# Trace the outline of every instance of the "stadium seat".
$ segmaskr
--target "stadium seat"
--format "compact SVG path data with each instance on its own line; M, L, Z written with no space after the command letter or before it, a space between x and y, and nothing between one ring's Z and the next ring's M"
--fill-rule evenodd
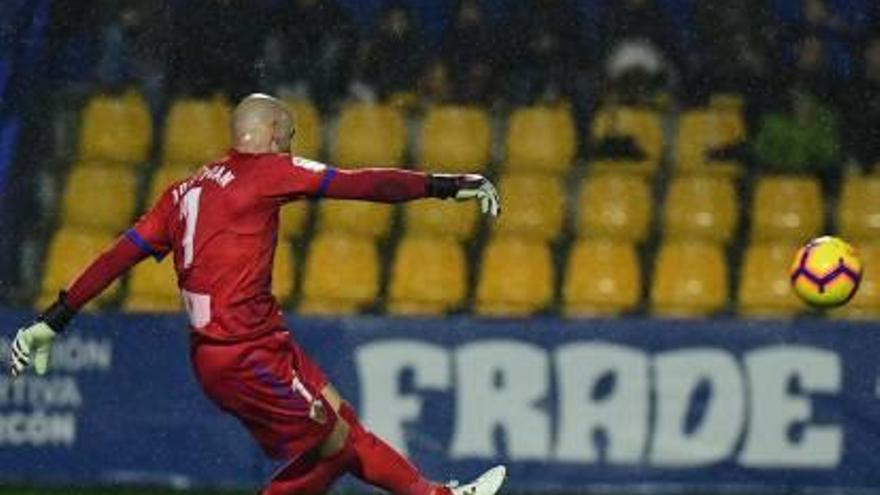
M785 317L793 315L804 307L792 291L789 275L789 266L798 246L791 242L771 242L752 244L745 252L738 293L738 311L741 315L753 317Z
M422 169L434 171L457 172L476 172L484 169L490 158L491 144L491 130L488 116L485 110L475 107L447 105L431 108L425 116L420 130L419 141L419 151L416 161Z
M146 102L137 91L130 91L121 96L98 95L91 98L84 109L79 131L79 161L95 161L124 164L136 164L144 162L147 158L152 138L152 127L150 114Z
M641 296L641 278L639 261L634 244L612 240L593 239L578 241L573 247L569 256L563 289L563 313L570 317L615 315L634 309L637 305Z
M213 99L181 99L173 103L166 120L163 144L163 164L202 165L222 157L230 145L230 110L225 100L218 97Z
M375 243L368 238L336 234L319 234L312 241L307 256L303 289L303 300L298 309L301 314L353 314L374 301L379 291L379 258Z
M553 269L549 247L545 243L504 236L493 239L486 247L483 253L476 298L475 312L480 315L489 316L526 316L544 308L551 302L553 295Z
M320 160L323 143L323 131L321 117L316 107L308 99L295 99L285 101L286 106L292 114L294 119L295 131L292 150L295 155L315 160Z
M59 291L67 287L88 265L94 258L109 247L116 237L113 233L80 229L71 227L58 229L47 249L42 278L41 289L36 305L39 309L43 309L56 300ZM120 286L119 282L115 282L90 304L85 309L93 310L102 303L116 296Z
M146 259L132 269L129 279L127 298L122 306L126 311L137 312L178 312L183 310L180 294L173 265L173 255L167 255L162 262L158 263L151 259Z
M416 236L406 236L400 241L393 264L389 292L388 313L400 315L438 315L450 311L463 303L466 293L466 260L464 250L455 240Z
M156 171L151 178L147 201L147 207L151 206L158 200L162 193L174 183L181 181L189 177L198 171L198 166L163 166Z
M394 205L355 201L335 200L322 200L318 212L318 229L322 232L336 232L378 238L384 237L389 232Z
M820 233L823 223L823 199L818 181L814 178L806 176L772 176L759 179L755 187L751 218L752 218L752 241L778 240L805 241Z
M647 236L653 202L647 181L638 175L604 173L588 177L581 185L578 202L577 232L581 236L604 237L637 242L643 241Z
M708 109L687 112L681 115L676 143L677 161L678 172L701 172L731 176L739 175L742 171L739 163L735 161L712 160L708 155L711 151L744 142L746 138L745 123L740 113L732 110Z
M296 273L292 245L286 241L280 241L276 247L272 278L272 293L276 297L280 304L284 305L292 296L295 284Z
M81 164L73 167L68 178L62 205L61 225L108 231L114 234L125 229L133 219L135 211L135 203L137 191L137 181L133 170L121 167L107 167L95 164Z
M538 106L515 109L509 119L505 140L506 164L509 171L561 174L569 170L577 151L577 140L573 117L567 105Z
M638 166L631 166L627 168L651 175L658 168L663 152L663 132L659 115L652 111L645 108L610 106L600 110L592 123L591 136L592 142L597 143L608 138L631 137L646 156Z
M880 176L868 176L866 177L851 177L845 180L842 190L837 214L838 224L841 235L846 239L852 241L880 241Z
M511 174L503 177L499 184L504 212L492 226L492 232L530 238L536 240L550 241L557 237L561 229L565 204L565 197L560 182L555 176L528 174Z
M861 282L857 294L843 307L830 313L835 317L842 318L876 321L880 318L880 242L865 242L859 245L857 249L864 268Z
M399 165L403 161L407 140L407 131L404 119L400 112L393 107L366 103L355 103L344 107L341 111L336 127L332 156L334 165L342 167L383 166Z
M665 204L664 233L668 238L685 239L700 239L724 243L730 242L738 223L739 206L734 184L730 179L718 176L708 176L700 175L679 177L672 180L667 191Z
M280 237L289 239L299 237L304 234L307 219L309 212L309 203L302 201L298 201L283 206L280 212L279 231Z
M721 246L706 242L687 242L671 241L662 245L655 260L653 284L651 291L651 304L653 313L660 316L681 317L707 316L722 309L728 298L727 263Z
M478 206L475 204L461 203L454 201L425 200L409 202L404 205L404 222L407 234L451 238L462 241L467 240L473 237L477 223L478 215Z

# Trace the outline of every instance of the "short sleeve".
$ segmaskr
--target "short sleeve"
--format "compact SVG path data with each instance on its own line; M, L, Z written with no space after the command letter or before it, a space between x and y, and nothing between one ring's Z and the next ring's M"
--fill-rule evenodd
M138 219L132 228L130 228L124 235L141 250L160 261L171 251L171 241L169 231L169 216L175 206L170 187L149 211Z
M263 176L263 189L267 196L278 198L289 201L304 197L318 199L323 196L336 173L335 169L323 163L299 157L282 156L272 160L267 166L266 172Z

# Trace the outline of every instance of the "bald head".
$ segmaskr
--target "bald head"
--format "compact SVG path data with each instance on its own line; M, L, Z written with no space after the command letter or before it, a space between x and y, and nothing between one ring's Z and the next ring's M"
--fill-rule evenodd
M240 152L251 153L284 152L289 151L293 134L293 118L279 99L263 94L253 94L246 97L238 104L233 113L232 125L233 141L234 148Z

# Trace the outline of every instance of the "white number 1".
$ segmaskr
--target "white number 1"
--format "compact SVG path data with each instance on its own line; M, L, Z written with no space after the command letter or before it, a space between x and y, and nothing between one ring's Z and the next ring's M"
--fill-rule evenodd
M181 216L186 222L185 232L182 244L184 251L184 268L188 268L192 264L194 255L194 243L196 232L196 228L199 214L200 198L202 191L202 187L196 187L191 189L185 194L181 203Z

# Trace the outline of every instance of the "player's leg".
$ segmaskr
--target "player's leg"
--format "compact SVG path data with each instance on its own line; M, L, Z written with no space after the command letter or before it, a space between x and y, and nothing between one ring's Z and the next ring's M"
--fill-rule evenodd
M352 451L355 459L351 473L370 484L383 488L396 495L494 495L503 483L506 473L503 467L493 468L472 483L452 488L425 479L414 465L383 440L364 428L352 407L344 401L335 389L328 382L322 390L322 395L334 410L343 423L348 423L349 433L345 444L341 446L339 438L328 438L324 446L327 452Z

